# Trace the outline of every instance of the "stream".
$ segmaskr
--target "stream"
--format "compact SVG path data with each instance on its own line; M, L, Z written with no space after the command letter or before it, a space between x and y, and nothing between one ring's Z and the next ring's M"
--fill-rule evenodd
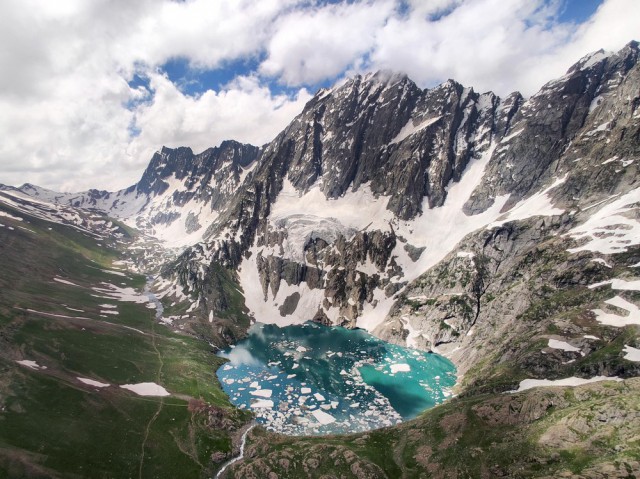
M227 461L218 472L215 477L215 479L219 479L227 468L231 465L240 460L244 457L244 451L246 443L246 439L248 434L257 424L254 423L244 432L242 436L240 448L239 455Z
M148 297L150 302L154 305L156 312L155 318L159 321L162 317L164 312L164 308L161 302L151 290L150 288L153 282L155 281L155 277L147 276L147 280L143 292L144 295Z

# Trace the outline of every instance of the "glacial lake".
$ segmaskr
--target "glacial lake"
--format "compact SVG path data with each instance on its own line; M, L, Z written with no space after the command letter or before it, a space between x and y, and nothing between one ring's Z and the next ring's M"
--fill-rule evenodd
M351 330L308 322L302 325L283 327L257 323L250 328L248 337L219 355L231 361L218 369L217 374L223 388L236 406L254 411L258 421L270 430L292 435L347 433L368 430L398 423L414 417L424 410L442 402L451 395L451 390L456 380L454 365L444 357L386 343L361 330Z

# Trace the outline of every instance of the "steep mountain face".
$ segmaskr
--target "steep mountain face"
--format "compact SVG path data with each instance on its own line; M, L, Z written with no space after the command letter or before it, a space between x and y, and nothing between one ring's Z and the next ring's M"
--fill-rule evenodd
M616 54L594 53L573 66L564 77L549 83L528 101L515 93L502 100L491 93L479 94L452 81L425 91L403 76L384 72L352 79L332 89L321 91L307 104L303 112L272 142L264 147L244 183L209 228L205 241L188 249L164 274L187 288L197 307L207 314L212 299L204 286L219 264L238 271L248 309L262 321L289 324L312 318L326 323L363 327L388 337L381 326L396 300L412 281L445 258L467 234L535 216L562 216L564 222L557 235L589 218L579 212L595 202L633 190L637 173L638 139L638 44L632 43ZM413 333L414 325L395 323L401 341ZM537 240L548 237L547 221L541 221ZM422 343L425 348L439 340Z
M363 311L375 309L380 302L390 303L391 296L416 275L408 270L415 269L424 247L413 246L412 242L421 243L429 226L415 220L426 211L445 202L447 185L460 179L469 162L488 152L493 140L503 135L521 99L517 94L502 102L491 93L480 95L452 81L432 90L421 90L405 76L381 72L363 78L359 76L332 90L319 92L303 111L263 152L237 197L211 226L209 241L186 252L173 272L192 290L200 291L209 264L220 263L232 269L241 265L241 282L250 309L257 315L270 315L286 323L308 320L310 312L318 321L355 326ZM384 317L386 306L380 306L374 314Z
M154 155L139 182L131 187L115 192L96 190L78 193L57 193L28 183L18 188L0 187L24 195L53 203L71 206L82 209L96 209L117 218L147 234L160 240L167 247L184 247L201 240L208 227L217 216L219 210L227 204L243 181L259 153L259 147L226 140L218 147L208 149L197 155L189 148L184 147L173 149L164 147Z
M239 281L247 310L261 321L289 324L312 319L323 323L365 328L385 338L426 348L448 344L454 350L476 325L484 322L483 298L495 296L488 284L508 287L512 279L495 282L495 278L518 265L519 256L555 235L567 242L602 235L588 226L601 211L623 211L637 195L639 77L638 44L633 41L618 53L592 53L528 100L516 92L503 99L491 93L479 94L452 81L423 91L404 75L385 72L356 77L315 95L296 119L270 143L260 148L229 141L195 156L189 148L167 149L157 152L138 184L114 193L93 190L82 194L58 194L25 184L18 193L80 207L100 209L165 242L165 246L188 246L176 261L165 266L157 288L188 305L187 322L195 316L217 340L230 341L242 332L231 325L244 315L233 284ZM440 279L435 288L423 290L424 278L454 270L461 264L466 284L449 292ZM622 244L607 252L628 251L637 243L636 220L629 220L630 234L620 231ZM462 296L438 314L427 311L430 302L446 294ZM529 225L526 234L497 234L513 222ZM450 309L465 316L454 329ZM531 306L531 298L516 301L524 311ZM498 240L499 258L487 247ZM404 313L414 307L419 318ZM511 256L500 248L505 240Z
M638 343L635 335L623 326L638 324L636 274L640 259L638 160L640 156L640 74L637 44L631 44L614 56L598 53L577 63L564 77L547 85L514 115L512 133L499 144L481 182L464 205L467 212L477 212L495 202L499 195L511 191L503 210L515 205L503 216L465 238L443 261L408 286L388 318L376 329L376 334L389 340L438 351L454 359L461 372L468 372L467 387L510 388L515 377L621 376L630 377L640 374L639 364L625 359L625 345ZM537 189L520 203L514 201Z

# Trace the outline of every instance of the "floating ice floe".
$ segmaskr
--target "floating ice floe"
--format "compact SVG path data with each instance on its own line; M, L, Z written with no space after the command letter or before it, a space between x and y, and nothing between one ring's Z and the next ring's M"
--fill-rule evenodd
M274 404L275 403L271 400L267 399L261 399L263 400L258 400L252 403L251 406L253 408L273 408Z
M399 364L391 364L390 367L391 373L404 372L410 372L411 369L409 365L405 363L401 363Z
M252 395L266 398L270 398L272 395L272 390L268 389L258 389L249 393Z
M336 420L334 417L327 413L321 410L315 410L311 412L318 422L319 422L323 425L334 423Z

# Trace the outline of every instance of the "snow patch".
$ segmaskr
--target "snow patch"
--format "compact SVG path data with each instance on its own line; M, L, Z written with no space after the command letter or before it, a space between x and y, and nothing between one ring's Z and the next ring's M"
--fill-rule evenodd
M16 362L21 365L28 367L35 370L43 369L47 369L46 366L42 366L37 363L36 361L30 360L17 360Z
M129 384L119 386L124 389L130 390L136 394L143 396L169 396L170 394L165 388L153 382L143 382L145 383Z
M640 325L640 310L637 306L618 296L616 296L604 302L610 305L627 311L628 313L625 317L614 313L609 313L599 309L591 310L596 316L596 320L602 324L617 327L622 327L634 324Z
M609 52L602 50L595 52L590 54L584 57L580 62L580 70L584 70L600 62L613 55L613 52Z
M589 379L585 379L576 377L571 377L557 380L539 379L526 379L520 382L518 389L511 392L519 392L538 387L568 386L573 387L596 382L605 381L615 381L619 382L623 380L617 377L596 376Z
M410 136L424 129L438 121L442 117L440 116L436 117L427 119L416 125L414 125L414 120L410 119L403 127L397 135L391 140L389 144L395 144L401 142Z
M140 303L142 304L150 302L149 298L145 295L138 293L135 289L128 287L121 287L108 283L102 282L100 287L93 287L92 290L106 296L97 296L109 299L115 299L122 302L127 302Z
M265 301L256 261L259 249L252 246L250 257L244 259L239 271L240 284L244 293L246 305L260 322L274 324L282 327L294 324L300 324L311 319L321 306L324 296L324 289L310 289L305 281L299 285L289 285L285 280L281 281L278 293L274 296L269 288ZM294 312L286 316L281 316L279 308L286 298L296 292L300 294L300 299Z
M14 220L19 221L23 221L23 218L21 217L15 216L7 212L0 210L0 217L5 217Z
M640 280L635 280L627 281L623 279L617 278L607 280L592 284L587 287L590 289L594 289L606 285L610 284L612 289L617 290L640 291Z
M524 130L524 128L522 128L502 138L501 143L503 143L507 142L513 138L521 134Z
M625 353L624 359L635 362L640 362L640 349L634 348L627 345L626 344L623 350L626 354Z
M640 244L640 222L633 217L634 211L639 208L634 205L640 201L640 188L636 188L601 208L596 212L581 225L570 230L567 235L578 241L587 241L581 246L567 250L572 253L586 250L603 254L611 254L625 252L631 246Z
M53 280L60 283L77 287L81 287L80 286L74 283L64 279L58 277L54 277Z
M553 184L541 191L521 201L504 215L500 220L490 223L487 228L490 229L497 226L500 226L507 222L512 221L523 220L535 216L553 216L562 214L565 210L554 207L549 196L550 191L560 185L566 180L566 176L555 180Z
M89 385L101 388L108 387L111 385L107 383L104 383L100 382L87 378L77 377L78 380L83 383Z
M580 348L578 348L564 341L557 340L553 339L549 339L548 343L548 347L552 348L553 349L559 349L564 351L573 352L581 352Z

